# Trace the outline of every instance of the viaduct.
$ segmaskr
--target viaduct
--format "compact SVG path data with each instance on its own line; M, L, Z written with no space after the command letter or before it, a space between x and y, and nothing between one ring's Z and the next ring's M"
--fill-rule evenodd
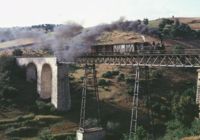
M86 64L92 64L94 68L93 69L94 73L96 73L95 64L99 64L106 63L112 65L131 65L136 67L135 82L134 88L133 103L131 113L131 118L129 138L131 138L131 136L136 134L137 126L137 121L139 86L139 67L177 67L198 68L197 86L197 90L196 99L197 104L200 104L200 55L198 54L147 54L145 55L126 55L122 56L112 55L97 56L91 55L81 57L76 60L77 63ZM17 58L18 65L26 67L26 77L28 82L37 81L37 91L41 99L51 99L51 103L60 111L68 111L71 107L71 100L69 86L69 82L68 71L69 71L67 63L58 63L56 57L30 57L26 58ZM86 92L87 91L83 90L82 97L82 101L80 123L80 128L77 132L77 138L82 140L83 138L89 136L83 131L78 131L84 129L85 117L85 110ZM103 129L98 132L94 131L92 137L99 137L99 140L101 140L100 134L104 135L103 134ZM84 89L87 89L87 85L85 85ZM93 80L96 79L94 75ZM98 90L95 90L97 94ZM87 71L85 68L85 73ZM84 78L87 79L87 77Z
M63 63L62 64L57 62L57 58L55 57L21 57L17 58L17 61L20 66L25 66L26 68L26 73L27 81L37 81L37 91L40 96L40 98L45 99L51 98L51 102L58 110L65 111L69 110L71 107L71 101L69 84L68 69L68 65ZM197 83L197 88L196 101L199 105L200 103L200 69L196 72L198 72ZM192 65L191 67L197 67L200 65L200 61L198 65ZM182 64L176 64L176 67L182 67ZM84 58L80 59L83 60L84 62L78 62L82 63L86 63L87 60L84 60ZM191 65L186 65L183 67L190 67L190 66ZM157 66L158 65L159 67L159 63L155 65ZM106 62L110 64L112 62ZM100 62L96 62L97 64ZM146 64L144 61L144 65ZM188 64L192 64L192 61L191 63ZM109 61L111 61L110 58ZM166 65L169 66L171 65Z
M34 81L37 82L37 91L41 99L51 99L51 103L55 106L55 108L61 111L68 111L71 107L71 100L69 87L68 66L67 64L62 64L58 63L56 57L23 57L25 58L18 57L17 60L18 65L26 67L26 77L27 81L32 82Z

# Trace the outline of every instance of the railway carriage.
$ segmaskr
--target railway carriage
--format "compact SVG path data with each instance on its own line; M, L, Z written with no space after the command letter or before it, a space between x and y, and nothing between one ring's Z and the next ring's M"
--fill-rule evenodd
M100 44L92 46L91 47L91 53L98 55L117 55L124 54L122 55L138 54L142 54L159 53L164 53L165 51L165 46L163 44L159 43L154 43L156 42L151 43L147 42L136 42L134 43L130 43L108 44Z

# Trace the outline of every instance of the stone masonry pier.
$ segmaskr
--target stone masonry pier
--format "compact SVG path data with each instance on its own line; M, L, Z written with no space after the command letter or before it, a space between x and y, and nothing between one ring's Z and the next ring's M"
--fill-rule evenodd
M17 61L18 65L26 67L26 77L27 81L31 82L36 81L37 83L37 91L41 99L51 99L51 102L55 107L56 108L61 111L66 111L70 109L71 107L71 100L69 86L68 69L68 65L66 64L61 64L57 63L57 61L56 57L19 57L21 58L17 58Z

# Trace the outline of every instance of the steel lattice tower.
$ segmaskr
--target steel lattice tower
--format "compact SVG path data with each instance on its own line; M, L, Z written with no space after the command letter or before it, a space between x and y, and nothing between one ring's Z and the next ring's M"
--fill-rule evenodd
M136 66L135 80L134 89L133 98L132 105L131 116L130 127L129 136L129 140L131 140L132 137L136 138L135 137L137 132L137 128L138 112L138 102L139 98L138 100L139 92L139 88L140 72L139 74L140 70L139 65L137 68Z
M80 118L80 122L79 127L80 129L84 129L85 127L86 111L86 107L87 93L90 87L90 91L93 91L95 95L97 103L97 110L98 124L100 124L100 111L99 94L98 89L97 76L96 76L97 74L95 65L94 63L89 65L87 64L85 64L84 69L85 74L84 72L83 86L82 95L81 105Z

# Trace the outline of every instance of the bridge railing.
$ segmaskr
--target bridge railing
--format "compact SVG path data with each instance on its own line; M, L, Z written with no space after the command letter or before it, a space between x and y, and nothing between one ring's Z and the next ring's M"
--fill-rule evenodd
M186 54L191 55L200 55L200 49L182 49L184 50L180 49L180 50L178 49L176 50L167 51L163 50L138 50L134 52L120 52L104 51L93 52L87 53L85 53L81 56L86 56L84 57L91 56L95 56L93 57L98 56L119 56L136 55L188 55Z

